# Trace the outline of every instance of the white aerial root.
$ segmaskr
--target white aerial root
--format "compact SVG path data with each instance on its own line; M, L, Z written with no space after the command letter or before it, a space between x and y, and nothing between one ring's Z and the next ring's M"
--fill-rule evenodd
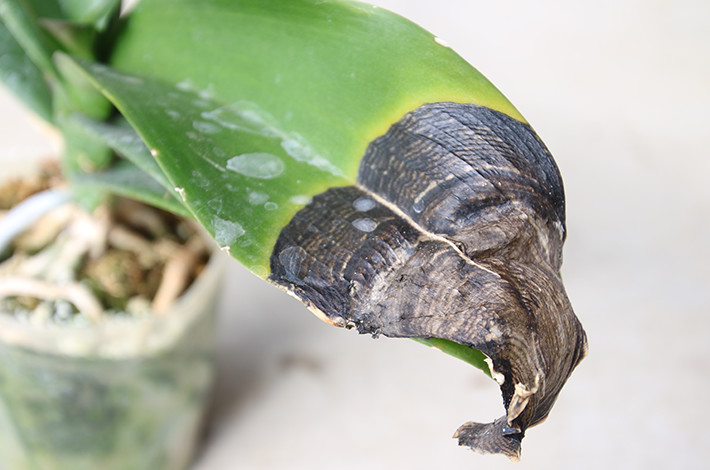
M17 274L29 277L33 277L58 283L73 282L76 278L76 272L83 259L86 255L99 249L100 245L105 245L105 240L97 242L96 238L102 231L97 221L92 221L90 217L77 209L70 224L59 233L53 243L49 245L41 251L25 259L19 267Z
M159 214L136 203L128 202L118 208L118 214L114 216L108 207L100 207L91 215L71 202L69 192L57 190L47 190L30 197L13 208L0 214L0 252L5 251L12 243L28 252L39 251L30 256L21 249L1 264L0 298L21 296L50 301L62 299L71 303L92 322L100 321L104 309L98 298L85 286L76 281L77 271L85 259L99 259L110 247L133 252L144 270L164 263L162 280L150 306L156 314L165 314L188 286L202 255L207 249L201 236L194 236L184 246L164 236L170 229ZM149 232L157 241L151 241L137 231L131 230L131 226ZM128 225L116 224L115 218L128 220Z
M126 224L137 229L144 230L151 234L152 237L161 238L169 231L162 217L152 209L130 200L125 200L121 206L116 208L118 218L124 220Z
M198 236L194 236L183 246L166 262L161 283L156 293L151 306L157 315L161 315L166 313L173 303L185 289L189 282L190 274L199 260L199 255L203 252L205 248L203 240Z
M62 206L58 207L44 215L25 231L16 237L14 241L15 250L22 252L35 252L51 244L68 224L78 209L74 204L65 204Z
M82 285L74 282L62 285L58 285L34 279L18 276L4 277L0 286L0 298L20 296L26 296L44 300L53 301L63 299L70 302L93 323L98 322L102 317L103 307L89 289Z
M88 254L92 259L96 259L104 255L108 248L108 235L110 228L113 224L111 211L106 205L101 205L91 214L81 210L80 224L74 224L70 226L74 237L79 238L83 238L88 248Z
M123 226L118 225L111 228L108 234L108 241L110 245L118 249L132 252L136 254L139 264L144 267L151 267L158 263L161 257L155 250L154 244L139 234Z
M14 238L25 230L45 214L55 208L69 201L72 197L68 192L55 189L51 189L36 194L29 197L5 213L0 222L0 253L7 249Z

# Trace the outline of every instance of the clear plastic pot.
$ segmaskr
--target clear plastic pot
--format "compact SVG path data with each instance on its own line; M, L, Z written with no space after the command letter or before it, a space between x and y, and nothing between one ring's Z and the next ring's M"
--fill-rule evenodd
M172 310L162 315L127 320L117 317L85 328L47 327L39 328L20 323L12 316L0 312L0 468L7 470L115 470L170 470L186 468L190 463L201 428L202 419L214 377L214 333L215 305L225 257L216 252L200 276L174 305Z

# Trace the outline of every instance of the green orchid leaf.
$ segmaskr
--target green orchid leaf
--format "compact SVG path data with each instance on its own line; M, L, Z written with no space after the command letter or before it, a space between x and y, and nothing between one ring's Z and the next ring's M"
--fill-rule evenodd
M120 195L144 202L154 206L185 217L192 218L191 213L185 206L175 199L171 193L149 175L129 161L119 161L109 169L101 172L75 174L72 180L73 185L82 193L86 191Z
M299 208L310 201L309 193L350 183L337 173L341 170L324 171L310 163L297 160L287 151L296 148L309 148L298 135L290 135L273 117L266 114L256 104L245 101L222 105L205 93L201 94L184 85L174 87L157 81L140 77L123 75L100 65L79 62L118 108L142 134L156 158L184 197L187 204L220 245L229 247L231 254L257 274L263 276L268 272L268 262L276 236L287 221L294 208ZM84 125L104 138L106 143L119 152L138 154L138 161L146 159L150 151L141 151L137 141L127 133L108 126L82 119ZM482 352L454 342L433 338L419 341L461 359L490 374ZM222 191L230 196L214 200L214 191ZM314 179L321 187L312 188Z
M102 30L107 26L111 18L120 8L121 0L59 0L60 5L66 19L75 22L94 25L97 30Z
M490 377L492 377L491 371L486 361L486 355L480 351L455 342L439 338L432 338L428 339L418 338L413 338L418 342L438 349L447 354L464 361L480 369Z
M0 81L38 115L48 122L52 122L52 99L50 89L39 68L33 63L2 21L0 21Z
M47 19L42 19L41 24L45 30L49 32L57 41L61 46L63 50L74 55L87 59L94 59L94 49L97 36L97 31L90 26L78 23L74 23L63 20Z
M88 133L99 139L106 145L141 169L168 190L173 191L174 187L169 181L158 165L145 144L135 130L126 123L110 123L94 120L82 115L76 114L70 118L76 125L81 127Z
M0 34L6 37L8 31L17 44L11 44L9 37L2 41L8 44L12 52L10 65L16 63L20 59L12 59L19 56L16 46L20 46L26 56L38 70L39 74L47 83L53 113L50 120L53 122L72 112L81 112L96 118L105 118L110 110L110 103L92 86L87 85L86 80L83 76L77 76L69 66L60 71L52 57L65 46L69 49L84 56L91 55L96 34L79 25L59 21L43 25L33 5L22 0L0 0L0 18L3 24L3 30ZM38 90L41 85L31 67L25 65L24 70L31 81L26 85L34 92ZM46 94L39 90L36 98L30 98L35 101L34 108L40 110L41 115L47 116L47 106L38 101L47 99Z
M60 115L57 120L57 124L64 138L64 154L62 159L63 169L69 178L74 178L76 174L96 172L107 169L114 159L114 152L102 139L89 132L75 120Z
M131 14L116 44L110 61L112 66L131 74L154 77L173 84L182 84L227 104L245 100L258 104L261 110L282 124L288 131L302 136L321 159L326 160L351 179L355 178L360 160L368 144L408 112L425 103L446 101L482 104L521 119L520 115L502 94L476 70L453 51L437 42L435 37L414 24L386 10L354 2L338 2L275 0L270 1L252 0L240 1L237 7L231 0L143 0Z
M65 18L59 1L55 0L25 0L25 4L29 6L34 16L38 18L65 19Z
M54 52L60 48L57 41L48 34L41 26L37 18L27 4L21 0L0 0L0 17L8 30L36 66L45 74L55 78L59 76L51 57Z
M60 76L57 81L57 86L54 90L54 106L57 119L67 118L76 113L80 113L97 120L104 120L112 113L113 107L108 99L103 96L86 77L82 70L69 60L62 60L66 55L58 50L52 57Z
M38 18L58 20L61 20L79 25L85 25L90 26L94 29L100 31L106 27L112 15L117 12L121 4L121 0L28 0L33 12Z
M55 87L53 96L54 118L64 137L64 154L62 160L64 170L70 179L75 178L78 173L104 170L113 162L114 153L111 147L105 143L103 139L93 133L84 126L74 117L78 114L84 114L95 119L105 119L112 110L112 105L93 85L87 78L80 68L76 67L71 61L63 60L63 53L57 52L54 59L57 65L57 69L61 71L60 83L66 85Z

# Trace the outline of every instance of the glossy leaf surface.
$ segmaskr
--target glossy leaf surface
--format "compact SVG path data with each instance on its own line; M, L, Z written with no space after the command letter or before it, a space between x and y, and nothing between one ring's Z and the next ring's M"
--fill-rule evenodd
M346 184L346 179L290 156L286 149L304 144L297 137L285 135L272 119L252 103L239 103L226 106L212 98L200 96L197 92L154 79L120 74L105 67L83 62L85 69L139 133L193 214L210 232L221 246L230 247L232 255L261 277L268 275L268 260L277 235L295 210L308 202L308 194L320 192L329 186Z
M355 183L358 166L367 145L407 112L428 101L475 102L520 117L516 110L483 76L447 47L440 45L431 34L395 14L355 2L279 1L242 1L236 8L232 1L145 0L133 12L123 30L111 60L114 71L84 63L84 67L152 149L169 179L185 196L187 205L223 246L230 246L232 255L264 278L277 233L310 198L328 188Z

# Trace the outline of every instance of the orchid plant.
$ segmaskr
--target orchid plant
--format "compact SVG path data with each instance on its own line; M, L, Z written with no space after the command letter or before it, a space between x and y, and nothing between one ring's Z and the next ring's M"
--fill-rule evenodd
M457 433L460 443L484 452L500 452L516 459L525 429L545 418L559 389L586 351L586 337L566 298L558 275L565 230L562 185L554 160L524 118L490 82L440 39L391 12L358 2L329 0L142 0L135 8L122 11L120 0L0 0L0 79L40 116L64 135L63 172L72 185L73 196L89 206L109 194L128 196L200 222L221 248L254 273L300 299L325 322L371 334L408 337L433 346L483 369L501 385L507 415L488 425L466 423Z

